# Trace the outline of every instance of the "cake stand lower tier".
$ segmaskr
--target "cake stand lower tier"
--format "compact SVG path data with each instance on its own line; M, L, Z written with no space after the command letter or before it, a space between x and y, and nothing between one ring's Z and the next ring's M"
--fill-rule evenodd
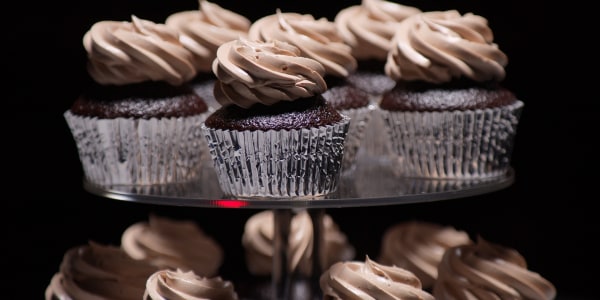
M258 299L287 300L318 300L322 298L319 279L323 269L323 233L322 222L326 208L357 207L392 205L444 200L468 197L493 192L510 186L514 181L514 173L511 168L504 176L483 179L459 180L408 178L397 172L398 168L394 163L374 156L364 155L358 157L356 168L341 175L337 191L324 197L312 199L238 199L224 195L219 186L214 168L208 162L202 170L199 180L190 183L170 185L133 186L121 185L100 186L84 180L83 184L85 189L92 194L112 199L150 204L191 207L238 209L243 208L274 210L274 243L273 268L269 284L254 284L251 288L254 295L247 297L242 294L242 300ZM290 271L287 267L288 255L287 251L292 217L297 210L307 210L313 221L313 231L314 242L312 247L313 255L311 275L307 277Z

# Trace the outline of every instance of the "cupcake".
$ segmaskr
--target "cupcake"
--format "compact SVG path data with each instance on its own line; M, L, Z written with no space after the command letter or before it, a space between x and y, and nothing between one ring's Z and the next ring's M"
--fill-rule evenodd
M207 102L210 108L215 109L220 106L214 97L213 92L215 77L211 70L213 60L216 58L216 52L219 46L224 43L242 37L246 37L251 21L246 17L231 10L226 9L215 3L204 0L199 0L199 10L192 10L175 12L167 17L165 24L179 32L179 38L184 47L191 51L193 55L193 63L196 70L197 74L190 83L196 93Z
M264 42L239 39L224 44L219 47L212 69L218 79L215 88L215 97L222 106L207 118L203 127L220 185L226 197L251 198L281 198L314 199L324 197L338 188L345 138L348 130L349 118L341 114L325 101L322 94L327 88L323 76L325 71L321 63L301 55L298 48L288 43L279 41Z
M239 299L232 282L225 280L218 276L214 277L205 277L199 276L192 271L185 272L178 269L176 270L161 270L156 272L149 277L146 283L146 287L143 300L190 299L238 300Z
M460 299L522 299L553 300L556 296L556 290L553 284L538 274L528 269L525 258L514 249L492 243L478 236L477 241L472 244L453 247L446 250L438 267L438 278L434 286L433 295L439 300Z
M391 40L398 24L408 17L421 12L418 8L384 0L362 0L359 5L353 5L342 9L335 15L334 22L345 43L351 47L352 53L358 63L357 70L350 75L348 79L355 85L368 92L375 104L382 94L392 88L396 83L383 73L388 52L391 48Z
M207 157L206 145L199 127L208 114L208 106L187 84L196 74L192 61L192 54L179 42L177 33L166 26L132 16L132 21L101 21L94 24L84 36L83 43L88 55L88 72L92 80L64 115L76 144L86 180L93 184L106 186L113 185L145 185L189 182L198 176L203 158Z
M399 267L380 264L372 260L367 255L364 261L353 261L339 262L333 265L321 275L319 283L323 294L323 300L362 299L413 299L434 300L433 296L422 289L420 281L415 275L408 271Z
M65 253L58 272L54 275L45 291L45 300L72 299L101 299L130 300L142 299L144 293L146 279L159 269L143 261L137 261L128 256L123 250L116 246L102 244L91 241L87 244L76 246L70 249Z
M382 238L381 251L378 261L383 264L392 265L406 269L416 275L419 279L424 289L430 291L437 277L437 267L446 249L456 246L471 243L469 235L465 232L454 228L450 226L443 226L438 224L421 221L409 221L396 224L386 230Z
M266 210L255 214L248 219L245 225L241 243L244 248L247 267L250 273L254 275L272 275L273 267L274 219L273 210ZM295 213L292 218L288 244L288 271L309 277L312 273L314 255L313 251L314 245L313 224L310 216L306 210ZM346 236L339 228L330 215L324 214L322 232L324 242L323 246L324 260L321 265L326 268L336 262L354 259L355 249L349 243Z
M128 255L137 260L143 260L161 269L191 271L200 276L216 276L223 261L223 251L220 245L211 237L205 234L193 221L172 219L151 214L148 222L144 221L131 224L123 233L121 239L121 247Z
M391 40L398 24L408 17L421 12L418 8L384 0L364 0L359 4L343 8L335 15L334 22L344 42L351 47L352 55L357 59L357 69L348 76L347 80L368 94L371 102L374 106L369 123L367 124L363 151L370 157L375 158L375 163L388 164L391 151L387 132L384 128L383 120L377 105L385 92L393 88L395 83L384 71L388 51L391 49Z
M285 41L299 48L302 56L311 58L321 63L325 69L325 81L328 89L323 93L323 97L336 109L350 118L350 125L346 139L342 167L342 172L348 172L354 169L356 156L361 143L372 108L368 93L358 88L345 79L357 69L357 61L352 55L350 46L345 44L334 23L325 18L315 19L312 15L284 12L277 9L275 14L265 16L255 21L250 28L248 34L250 39L267 42L273 40Z
M486 18L471 13L461 14L457 10L427 12L409 17L400 24L393 40L394 47L390 50L385 68L386 74L397 82L396 86L382 97L380 106L386 125L389 129L392 148L398 160L399 170L403 176L410 177L445 179L474 179L491 178L506 175L510 168L510 160L519 117L524 104L513 93L501 85L508 60L506 56L493 41L493 35Z

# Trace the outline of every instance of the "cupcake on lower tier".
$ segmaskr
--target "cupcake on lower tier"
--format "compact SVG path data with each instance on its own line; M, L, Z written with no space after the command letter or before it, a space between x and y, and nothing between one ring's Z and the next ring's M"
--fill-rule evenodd
M556 296L556 289L553 284L539 274L528 269L525 258L514 249L489 242L480 236L475 243L452 247L446 250L438 267L438 278L434 286L433 293L436 299L442 300L475 299L520 299L553 300Z
M275 233L274 212L269 209L252 215L245 224L242 239L242 245L245 251L246 264L250 273L257 276L269 275L273 274L273 265ZM313 274L314 259L319 255L313 252L315 241L313 222L307 211L303 210L292 215L288 244L288 271L307 277ZM337 262L353 259L355 254L355 249L349 242L346 236L330 216L326 214L323 216L322 233L324 257L319 265L326 268Z
M438 265L446 249L456 246L471 243L471 239L467 233L456 229L450 226L445 226L438 224L421 221L408 221L396 224L386 230L382 238L381 250L379 260L382 264L393 265L403 268L415 274L421 282L424 289L430 291L432 290L434 283L437 278L437 271Z
M176 220L151 214L148 220L135 223L129 226L123 233L121 239L121 247L128 255L137 260L145 261L161 269L191 271L200 276L213 276L217 275L224 258L224 253L222 248L213 238L209 236L195 223L189 220Z
M129 300L142 299L147 278L159 269L143 261L134 260L130 257L118 246L106 245L91 241L87 244L76 246L65 252L59 271L54 275L45 291L45 300L79 299L110 299Z
M385 72L397 82L395 88L383 95L380 106L390 137L393 152L396 156L401 174L408 177L460 179L472 179L491 178L506 175L510 168L510 162L517 126L524 104L509 90L499 83L506 77L504 68L508 62L507 57L493 41L493 35L486 19L471 13L461 14L456 10L426 12L409 17L400 24L393 39L393 48L389 51Z
M345 141L350 119L332 108L321 95L326 89L323 66L315 60L301 56L297 47L281 41L255 42L239 39L223 44L218 50L212 69L218 79L215 88L215 96L222 106L205 120L203 128L221 187L226 196L261 198L320 198L336 190L338 185Z
M218 276L212 277L206 277L200 276L191 271L185 272L179 269L175 270L161 270L150 275L146 283L146 287L143 300L188 299L204 299L227 300L239 300L238 296L231 281L225 280Z
M423 290L420 281L414 274L409 271L396 266L380 264L366 256L365 261L351 261L339 262L333 265L320 276L320 285L323 295L323 300L369 299L412 299L433 300L434 298L431 294Z
M187 83L196 75L192 60L192 54L182 46L175 31L165 26L132 16L131 22L101 21L94 24L82 39L88 55L88 72L92 80L64 115L75 141L86 180L96 185L142 185L178 183L191 181L197 177L204 159L208 157L205 141L202 137L200 127L209 112L206 104Z

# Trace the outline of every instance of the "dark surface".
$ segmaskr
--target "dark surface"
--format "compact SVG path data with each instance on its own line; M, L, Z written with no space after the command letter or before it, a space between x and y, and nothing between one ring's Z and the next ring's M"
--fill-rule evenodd
M516 182L505 190L485 195L440 202L378 207L327 209L358 249L357 258L378 253L383 231L392 224L409 219L428 220L451 225L495 242L515 248L527 259L529 268L539 273L556 285L560 299L596 299L594 272L599 268L595 241L600 234L597 204L597 148L592 144L597 137L597 99L588 96L585 83L572 84L568 81L585 79L581 72L566 72L560 68L572 67L571 59L585 62L590 56L562 52L558 48L567 44L576 49L588 46L566 43L568 29L556 30L551 25L567 26L562 17L575 10L572 6L562 7L561 18L551 17L542 1L404 1L425 10L457 8L462 12L472 11L488 18L495 34L495 40L509 57L505 85L525 103L513 156ZM7 134L3 140L5 191L2 222L2 245L3 297L15 299L42 299L44 291L67 249L91 240L119 245L121 232L130 224L147 218L150 212L180 218L196 220L201 227L220 242L227 251L221 274L227 279L247 276L240 244L244 221L256 211L248 209L210 209L147 205L110 200L94 196L82 190L82 174L75 145L62 115L78 96L85 79L85 54L81 41L84 33L94 22L105 19L128 20L132 14L159 22L176 10L197 8L196 0L148 1L18 2L4 16L7 38L3 38L4 103L3 128ZM240 6L239 12L252 18L273 13L275 8L330 17L345 4L359 1L338 1L324 7L323 1L265 1L243 6L239 1L218 1L225 7Z

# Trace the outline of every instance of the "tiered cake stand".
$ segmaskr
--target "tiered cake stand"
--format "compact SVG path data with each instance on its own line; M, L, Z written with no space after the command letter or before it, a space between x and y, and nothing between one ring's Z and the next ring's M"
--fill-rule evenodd
M210 163L202 170L202 179L194 183L158 186L98 186L84 181L84 187L88 192L111 199L161 205L208 208L241 209L273 209L275 213L274 218L275 233L273 270L266 298L277 299L321 299L321 293L318 284L319 271L313 271L312 278L301 278L286 268L287 255L286 251L291 219L294 211L306 209L311 216L314 224L320 225L326 208L355 207L393 205L463 198L493 192L510 186L514 180L514 173L512 169L504 176L483 180L440 180L407 178L397 173L393 163L366 155L358 155L357 168L342 175L336 192L325 197L316 199L236 199L224 196L219 186L215 172ZM321 226L313 226L315 241L312 249L319 259L313 260L313 270L323 270L321 263L323 234ZM302 292L298 292L298 282L304 282Z

